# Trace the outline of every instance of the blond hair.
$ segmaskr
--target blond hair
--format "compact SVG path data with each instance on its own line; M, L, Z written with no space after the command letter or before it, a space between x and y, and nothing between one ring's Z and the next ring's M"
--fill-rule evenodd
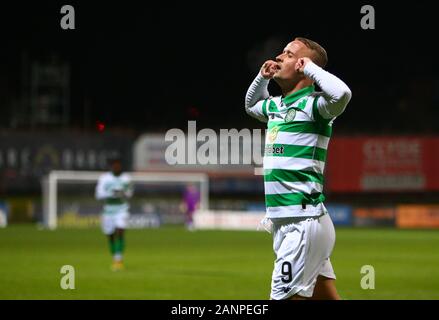
M314 63L323 68L325 67L328 61L328 58L326 50L320 45L316 42L306 38L302 37L297 37L293 40L302 42L305 46L311 50L314 56L312 59Z

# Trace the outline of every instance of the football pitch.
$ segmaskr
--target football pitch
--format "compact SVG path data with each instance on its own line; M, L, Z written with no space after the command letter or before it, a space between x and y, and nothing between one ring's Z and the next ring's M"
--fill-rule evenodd
M111 260L106 240L99 229L59 229L54 231L40 230L34 225L13 225L0 230L0 299L164 299L179 300L200 299L204 300L227 299L268 299L273 261L271 235L266 232L248 231L203 231L189 232L179 227L164 227L157 229L128 230L126 239L125 270L116 273L110 270ZM342 299L439 299L439 230L416 230L336 228L337 238L332 260L337 277L337 286ZM60 282L63 275L59 271L63 265L72 265L75 271L75 290L61 290ZM375 271L375 289L362 290L360 283L363 276L360 272L363 265L372 265Z

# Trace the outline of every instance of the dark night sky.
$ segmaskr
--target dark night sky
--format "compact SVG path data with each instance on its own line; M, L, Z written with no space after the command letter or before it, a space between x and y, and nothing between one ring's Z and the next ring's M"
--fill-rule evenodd
M72 73L72 125L83 125L84 105L88 101L90 108L89 121L103 120L111 127L124 126L146 131L185 125L187 120L198 119L200 127L252 127L259 126L243 112L244 95L259 65L263 60L274 57L289 40L297 36L304 36L317 41L327 49L329 57L328 70L338 75L352 87L353 98L341 125L341 130L385 130L404 109L397 109L397 98L403 96L411 102L410 90L425 83L432 98L424 103L425 112L436 100L434 91L438 83L437 55L434 47L435 17L431 2L411 4L398 3L374 4L376 12L376 30L364 30L360 28L361 6L372 2L299 2L295 1L250 3L227 2L203 2L196 4L162 2L161 6L126 1L117 3L100 1L62 2L40 1L31 5L31 1L16 5L1 5L0 101L8 107L8 100L19 95L21 79L21 57L24 51L32 58L45 57L54 52L71 63ZM59 27L61 5L69 3L76 8L76 31L66 31ZM410 129L408 114L406 110L407 116L400 115L400 130L423 130L422 123ZM366 108L369 120L365 121L364 112Z

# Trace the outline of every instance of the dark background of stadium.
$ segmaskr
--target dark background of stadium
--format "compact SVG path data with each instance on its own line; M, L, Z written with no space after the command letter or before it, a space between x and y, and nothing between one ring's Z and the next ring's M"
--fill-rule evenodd
M94 200L93 185L79 188L74 184L59 188L59 218L66 217L58 232L41 231L44 210L41 184L51 170L76 170L76 171L108 169L104 161L113 151L122 156L126 171L135 169L133 146L144 134L156 133L162 137L166 130L178 127L187 130L187 120L197 120L197 129L266 128L244 112L244 94L263 61L274 58L290 40L299 35L321 42L330 55L327 69L349 84L353 97L342 117L336 120L329 155L339 154L327 169L335 167L346 173L368 155L363 149L368 142L383 148L380 152L369 152L374 166L370 172L361 166L351 173L352 181L377 174L376 185L383 181L392 183L368 189L359 184L359 189L335 190L325 185L326 204L337 229L337 244L334 259L342 296L349 299L438 299L439 77L435 40L437 13L432 2L258 1L5 1L0 7L0 215L6 211L8 227L0 231L0 298L265 298L272 269L272 247L267 233L213 232L186 233L183 228L169 226L183 223L180 208L182 186L138 188L132 204L133 213L156 213L168 227L160 230L131 230L128 237L128 281L115 282L114 274L104 272L108 257L104 240L96 228L78 230L74 225L95 226L102 205ZM210 210L260 212L264 210L263 178L251 172L239 175L223 166L209 173ZM29 102L40 101L37 94L32 101L31 64L39 63L47 69L51 63L69 66L68 98L70 107L64 120L43 123ZM78 265L78 278L92 280L78 286L78 294L58 291L59 267L65 263ZM377 290L363 290L359 287L360 265L373 265L377 270ZM376 30L361 30L361 5L372 4L376 11ZM76 30L62 30L60 9L65 4L73 5L76 13ZM341 138L358 139L357 148L335 149ZM407 183L407 176L426 182L412 186ZM149 204L140 212L134 211L135 205ZM425 230L399 230L419 227L418 219ZM53 81L51 90L64 90ZM400 217L413 217L403 226ZM280 93L273 82L270 93ZM403 169L395 172L392 164Z
M316 40L327 49L329 57L327 69L346 81L352 89L353 98L343 117L343 121L338 121L335 133L365 134L425 134L438 133L439 73L434 45L435 12L430 2L403 3L341 2L273 2L247 3L207 2L191 3L185 2L154 4L135 2L103 2L93 1L71 2L28 2L2 4L0 23L2 47L0 51L0 102L2 109L0 124L3 130L72 130L95 131L97 121L104 123L107 130L127 130L135 132L160 131L174 127L186 128L188 120L198 120L197 127L224 128L264 127L244 113L244 96L262 61L274 57L288 41L297 36L303 36ZM23 106L24 58L28 61L49 61L53 58L67 62L71 68L70 109L67 124L30 126L23 123L12 123L11 119L16 109ZM376 30L363 30L360 26L360 7L365 4L373 4L376 12ZM60 25L60 9L66 3L75 7L76 30L61 30ZM278 89L274 84L270 86L275 94Z

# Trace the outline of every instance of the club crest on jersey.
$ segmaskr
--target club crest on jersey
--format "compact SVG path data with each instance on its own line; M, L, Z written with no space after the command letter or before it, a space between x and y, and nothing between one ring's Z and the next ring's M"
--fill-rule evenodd
M284 119L285 122L288 122L293 121L296 115L296 110L294 109L290 109L287 113Z
M269 130L268 137L269 142L272 143L276 140L278 134L279 128L278 126L275 126L273 127Z

